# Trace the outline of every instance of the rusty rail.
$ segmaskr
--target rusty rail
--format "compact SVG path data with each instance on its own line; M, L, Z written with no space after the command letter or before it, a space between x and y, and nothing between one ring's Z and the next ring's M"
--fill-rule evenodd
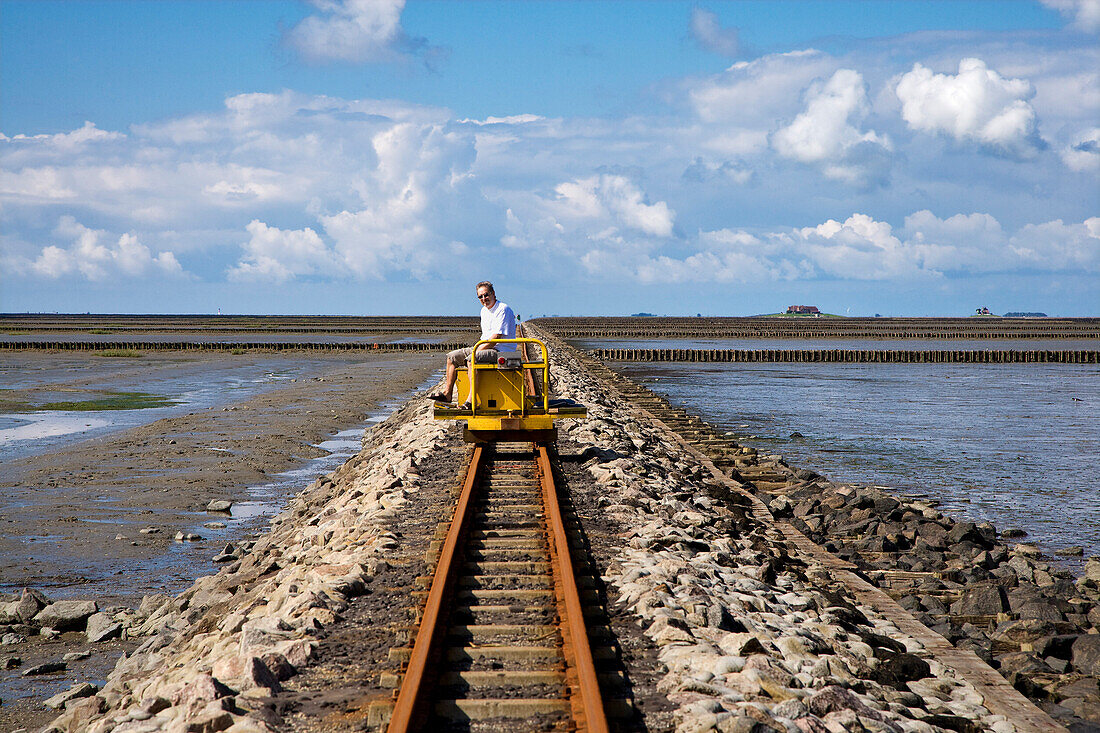
M539 445L536 457L543 494L549 534L552 562L555 569L554 578L555 595L557 599L567 665L567 681L572 691L570 702L578 729L596 733L606 733L608 728L584 620L582 607L569 553L568 541L553 479L552 471L546 447Z
M499 449L478 445L471 456L453 517L442 545L411 653L387 728L392 733L426 730L441 706L454 706L456 702L436 699L436 710L429 709L430 700L450 656L444 638L453 633L453 603L463 582L458 569L470 558L465 548L469 540L482 532L478 504L500 474L482 464L500 461ZM565 524L559 504L548 449L544 446L534 446L533 478L537 478L542 502L542 521L550 562L526 562L527 566L548 565L553 599L549 612L557 611L557 626L550 626L561 639L561 648L553 653L560 665L564 658L564 672L539 672L530 674L564 677L558 695L546 701L523 699L489 701L490 707L502 713L512 701L532 710L552 711L572 718L571 730L607 733L608 727L577 582L573 570ZM511 562L495 563L486 565L516 565Z
M444 602L451 588L456 568L455 559L468 521L471 499L481 463L484 448L479 445L474 448L450 528L441 549L439 561L431 585L410 660L397 698L388 729L393 733L415 730L417 706L428 665L441 634L437 634L437 628L443 619Z

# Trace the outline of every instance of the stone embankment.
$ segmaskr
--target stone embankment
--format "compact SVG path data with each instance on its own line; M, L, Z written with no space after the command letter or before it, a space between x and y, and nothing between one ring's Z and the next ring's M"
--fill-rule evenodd
M613 526L617 541L596 558L618 621L636 629L650 653L625 658L629 679L658 679L654 689L638 693L661 697L664 705L638 707L648 730L765 732L886 731L1059 730L1037 710L1008 720L986 687L938 659L926 633L914 632L909 615L890 617L861 599L820 556L799 545L749 492L751 483L720 474L711 462L647 413L622 400L608 382L595 379L567 349L556 348L553 374L558 393L587 404L589 419L561 422L561 437L587 479L566 484L575 502L598 505L599 521ZM317 662L318 639L340 625L346 611L367 593L387 558L399 552L401 540L391 528L419 492L437 489L420 475L445 447L453 425L432 421L428 404L417 400L366 434L360 455L301 494L247 554L175 598L149 597L124 631L147 640L121 661L97 694L72 700L47 730L131 733L150 731L267 731L287 728L269 701L291 677ZM907 511L940 522L933 510L857 504L868 516L852 520L845 487L831 487L819 477L801 476L784 497L768 496L776 513L797 515L814 538L825 542L827 529L878 515L881 527L896 510L901 529L882 535L894 543L932 537L930 530L908 539ZM1090 652L1086 634L1054 634L1054 640L1026 659L1086 664ZM974 528L957 540L982 548L969 559L996 569L997 546L988 528ZM1096 605L1095 583L1087 578L1073 585L1073 620L1089 622ZM1040 582L1057 572L1024 554L1006 552L1005 563ZM1080 701L1096 699L1095 677L1074 672L1080 682ZM1004 632L1015 644L1032 626ZM943 541L956 530L943 522Z

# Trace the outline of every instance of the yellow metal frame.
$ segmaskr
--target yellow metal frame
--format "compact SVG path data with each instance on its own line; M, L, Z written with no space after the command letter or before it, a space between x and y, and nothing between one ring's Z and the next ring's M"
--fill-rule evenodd
M476 343L470 358L472 362L472 379L468 378L470 363L457 376L458 402L469 401L471 406L467 410L438 405L434 409L434 419L466 421L466 440L553 440L555 419L583 417L588 413L583 406L574 404L550 408L549 352L545 343L535 338L513 338L509 339L482 339ZM501 343L538 344L542 361L523 362L515 369L501 369L497 362L479 363L473 358L479 346ZM542 371L542 389L537 401L527 394L527 371ZM485 406L491 397L497 403L492 407ZM480 404L478 394L485 392ZM518 353L521 359L525 356L522 351Z
M478 372L485 370L499 370L497 363L477 363L476 356L479 346L483 344L516 343L514 344L529 343L539 344L542 356L541 369L543 376L543 387L542 391L543 403L542 407L544 411L549 409L549 368L548 349L542 341L532 338L514 338L510 339L481 339L474 346L471 354L472 368L472 382L470 389L471 417L477 417L477 406L476 402ZM522 381L520 399L515 402L520 405L521 417L527 417L527 406ZM537 368L536 363L528 364L523 362L520 367L514 371L521 375L529 369ZM522 352L518 352L522 358Z

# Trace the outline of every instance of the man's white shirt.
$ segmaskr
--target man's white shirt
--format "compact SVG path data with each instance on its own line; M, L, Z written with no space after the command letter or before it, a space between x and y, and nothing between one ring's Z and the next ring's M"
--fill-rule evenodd
M501 301L497 300L492 310L483 306L480 313L482 339L490 338L495 334L502 334L502 338L516 338L516 325L514 313L510 307ZM495 344L491 347L503 352L515 350L515 344Z

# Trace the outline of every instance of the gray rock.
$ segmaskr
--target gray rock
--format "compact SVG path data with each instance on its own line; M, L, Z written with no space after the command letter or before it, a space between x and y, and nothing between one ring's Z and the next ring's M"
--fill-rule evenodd
M893 656L880 663L874 670L874 679L880 684L889 686L898 689L904 689L907 682L926 678L931 675L930 666L926 661L910 653L901 653Z
M100 691L97 685L90 683L80 683L74 685L67 691L58 694L45 700L43 704L52 709L59 709L64 708L67 703L76 699L90 697Z
M0 669L7 670L18 668L22 663L22 659L17 656L11 656L0 659Z
M16 633L7 633L0 637L0 645L15 645L20 644L26 641L26 637Z
M175 692L172 698L172 703L187 708L197 707L204 703L222 698L233 693L232 690L210 675L205 673L198 673L190 682Z
M876 711L868 707L852 692L839 686L832 685L824 688L819 692L808 698L805 703L810 712L820 717L824 717L828 713L845 710L851 710L861 717L866 717L876 720L881 720L881 715Z
M234 502L227 500L211 500L205 509L209 512L229 512Z
M48 598L39 592L24 588L22 592L20 599L15 606L15 613L21 623L29 623L40 610L49 605L50 602Z
M123 627L121 623L115 622L107 613L96 613L88 618L87 623L86 630L87 640L91 643L95 643L120 636Z
M773 714L777 716L794 720L805 716L807 712L807 708L800 700L794 699L789 699L780 703L773 708Z
M42 664L36 665L28 668L21 673L23 677L51 674L67 670L67 665L63 662L48 662Z
M1078 637L1072 647L1072 662L1074 667L1083 673L1092 676L1100 676L1100 634L1085 634Z
M1076 680L1057 688L1057 694L1061 699L1078 697L1083 698L1092 696L1096 697L1100 697L1100 684L1096 678L1089 677Z
M995 615L1001 613L1007 609L1007 601L1001 588L993 585L979 585L965 589L960 599L951 605L951 613L958 615Z
M35 615L33 621L43 627L48 627L61 631L82 629L88 618L99 609L95 601L67 600L53 603L45 607Z
M1019 608L1019 615L1021 619L1036 619L1055 623L1063 621L1063 616L1053 604L1037 601L1033 601L1022 604Z

